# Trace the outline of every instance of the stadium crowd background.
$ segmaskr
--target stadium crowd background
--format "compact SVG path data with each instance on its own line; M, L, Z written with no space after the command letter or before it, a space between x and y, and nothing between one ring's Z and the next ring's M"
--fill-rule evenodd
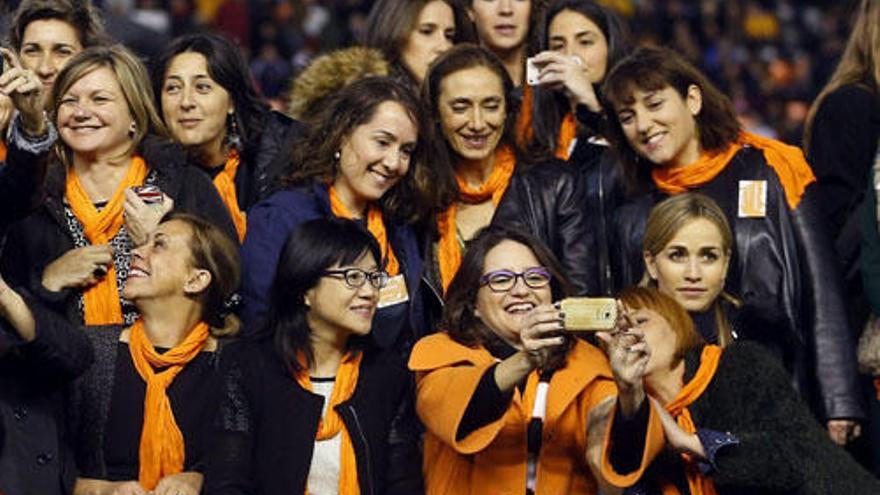
M830 2L782 0L607 0L603 2L626 18L637 42L674 47L703 69L733 101L747 129L800 146L804 120L812 101L831 74L849 31L848 20L856 2ZM239 41L250 57L251 71L262 92L279 108L292 78L318 54L357 42L373 0L98 0L111 34L147 59L174 37L200 27L214 28ZM8 27L8 12L15 8L19 0L8 0L0 11L0 31Z

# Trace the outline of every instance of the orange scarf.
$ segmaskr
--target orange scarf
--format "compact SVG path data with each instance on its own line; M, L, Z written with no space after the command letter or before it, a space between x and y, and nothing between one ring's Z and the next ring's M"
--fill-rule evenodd
M126 189L142 184L148 173L146 162L139 156L134 156L125 176L117 188L113 196L99 213L83 188L73 167L68 168L65 196L73 213L83 226L86 239L93 245L109 243L124 223L123 206ZM86 325L121 324L123 319L114 263L110 263L104 278L84 291L84 319Z
M357 462L351 437L335 407L341 403L350 399L357 385L360 365L363 354L359 352L355 353L349 352L342 358L335 378L334 385L326 412L319 424L317 433L316 440L325 440L333 437L341 432L339 494L358 495L360 491L357 470ZM312 393L313 389L307 367L303 367L295 376L297 383L304 389ZM305 359L301 359L300 363L305 363Z
M456 179L462 201L471 204L479 204L491 198L493 205L497 206L504 194L509 184L516 165L516 158L512 149L508 146L501 146L495 150L495 159L493 169L487 181L478 188L471 188L456 174ZM457 226L456 222L457 204L453 203L445 211L438 215L438 230L439 234L438 249L438 263L444 294L461 264L462 255L457 236Z
M6 160L7 155L7 151L8 151L6 143L1 139L0 140L0 162L2 162Z
M800 148L788 145L779 141L742 131L736 141L720 152L711 153L707 152L702 153L697 161L684 167L656 167L652 169L652 178L657 187L666 194L674 195L702 185L712 180L722 171L737 152L744 146L750 146L762 150L768 165L774 169L782 185L789 208L796 209L808 185L815 181L816 179Z
M702 351L700 366L692 380L685 385L673 401L665 406L667 410L677 422L680 427L688 433L696 433L696 427L687 407L699 398L711 382L717 369L722 352L721 346L713 345L706 345ZM685 471L691 495L716 495L717 493L711 479L702 475L693 459L688 454L682 454L685 464ZM678 490L671 484L664 484L661 492L665 495L673 495L678 494Z
M184 366L197 356L205 346L209 337L209 325L204 322L197 323L182 342L164 354L159 354L147 338L142 317L130 327L129 346L131 357L136 369L146 384L146 393L144 401L144 418L139 449L139 482L146 490L152 490L163 477L182 472L184 466L185 446L183 436L175 420L167 392L168 387ZM166 368L157 373L154 368Z
M237 198L235 183L235 179L238 167L240 163L240 158L237 150L231 148L226 162L222 171L217 174L213 180L214 185L229 212L236 229L240 242L243 242L246 234L246 213L240 210Z
M517 145L523 150L527 149L530 142L534 139L533 118L532 112L533 102L533 94L531 86L525 86L523 93L523 99L519 113L517 117L515 134ZM561 123L558 134L556 147L554 155L558 159L567 161L569 157L569 152L572 142L575 138L577 133L577 125L573 112L568 112Z
M399 263L387 238L387 232L385 226L381 209L376 206L371 204L368 208L367 217L367 229L374 237L380 245L382 255L386 263L386 271L392 276L396 276L399 272ZM328 190L332 214L338 217L352 220L353 216L348 210L339 197L334 188L331 185Z

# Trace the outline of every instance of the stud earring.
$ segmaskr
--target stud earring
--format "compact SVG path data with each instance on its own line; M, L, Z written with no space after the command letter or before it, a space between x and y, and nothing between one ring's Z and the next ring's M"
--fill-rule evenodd
M339 161L341 158L341 153L338 149L334 154L333 157L335 161Z
M129 138L132 139L136 136L137 132L137 127L135 122L132 122L129 129Z

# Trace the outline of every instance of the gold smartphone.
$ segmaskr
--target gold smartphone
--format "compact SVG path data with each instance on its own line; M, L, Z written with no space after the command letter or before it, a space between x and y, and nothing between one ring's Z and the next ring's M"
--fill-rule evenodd
M614 329L618 316L618 307L615 298L570 297L560 301L560 309L564 314L564 325L566 331L609 331Z

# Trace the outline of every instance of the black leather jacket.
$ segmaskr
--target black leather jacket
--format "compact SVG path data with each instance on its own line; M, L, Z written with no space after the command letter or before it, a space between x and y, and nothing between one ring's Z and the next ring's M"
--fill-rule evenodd
M514 175L509 186L496 211L492 221L492 225L519 225L543 241L560 261L563 269L578 294L596 294L598 290L596 259L594 255L595 240L590 232L590 225L584 205L584 190L574 170L562 162L552 161L534 165Z
M787 364L806 397L818 403L826 418L865 418L865 412L858 392L854 339L849 329L842 293L840 276L817 208L814 185L808 188L797 208L792 211L786 202L784 191L774 171L766 162L760 149L745 148L738 152L724 170L710 182L694 190L713 198L726 213L734 233L736 245L726 281L726 291L742 299L745 308L766 323L767 339L776 343L786 341L795 347ZM623 284L637 284L644 271L641 243L648 214L653 205L664 198L663 194L656 192L635 199L619 209L616 217L613 262ZM739 218L738 213L739 180L762 180L767 182L766 216L759 218Z

